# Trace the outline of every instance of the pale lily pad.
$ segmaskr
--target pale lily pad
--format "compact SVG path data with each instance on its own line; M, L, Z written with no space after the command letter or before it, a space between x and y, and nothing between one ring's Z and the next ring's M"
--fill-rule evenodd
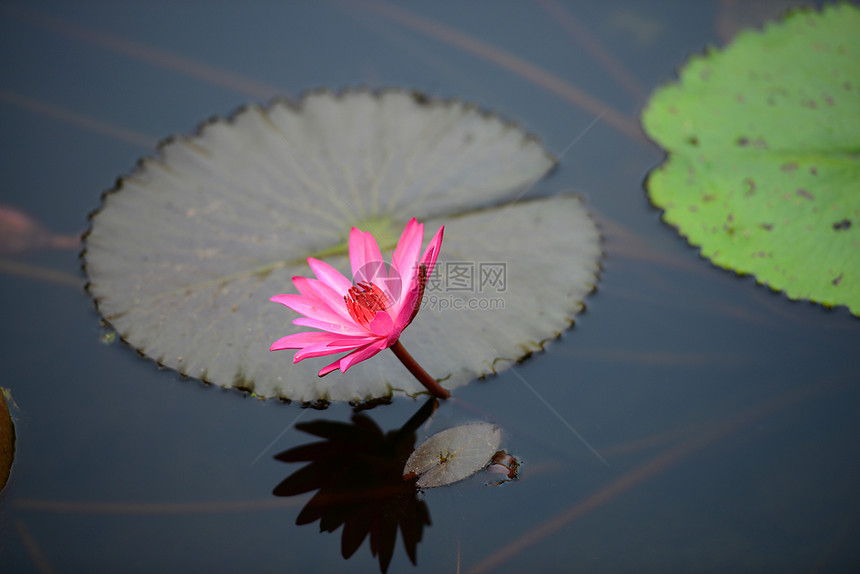
M490 423L471 423L450 428L433 435L419 445L409 457L403 471L404 480L419 477L415 484L423 489L451 484L471 476L489 464L501 442L501 428Z
M253 390L258 396L303 401L365 401L389 396L396 391L415 396L425 390L387 350L343 373L316 377L330 356L293 364L289 352L268 352L273 341L303 328L290 324L297 314L268 300L275 294L296 292L290 277L312 275L306 261L312 254L348 274L347 239L352 225L374 233L384 253L392 248L409 217L417 217L433 230L446 226L440 259L425 293L424 307L400 339L419 363L449 390L497 370L536 350L569 326L596 281L600 251L598 230L576 197L566 196L504 204L553 168L554 160L537 141L516 126L461 102L429 100L423 96L399 91L375 93L356 91L335 95L325 92L308 95L297 106L280 101L267 108L248 106L228 120L211 120L195 136L175 138L162 145L158 159L144 159L133 173L121 179L92 218L83 259L96 307L124 340L144 355L184 374L223 386ZM458 269L472 272L470 286Z
M847 4L825 6L821 13L805 9L792 12L780 23L770 24L762 31L742 32L724 51L710 50L703 56L693 56L680 74L680 82L657 90L643 114L643 125L649 135L669 152L669 160L650 174L646 185L653 204L664 209L664 220L674 226L714 264L747 274L794 299L809 299L829 306L845 304L855 316L860 313L860 82L860 9Z

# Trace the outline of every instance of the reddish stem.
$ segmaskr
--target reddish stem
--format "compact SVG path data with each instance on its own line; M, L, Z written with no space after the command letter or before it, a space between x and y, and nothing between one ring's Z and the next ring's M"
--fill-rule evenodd
M390 348L397 357L416 378L421 384L427 388L434 397L442 399L446 399L450 397L450 393L445 389L419 365L398 340Z

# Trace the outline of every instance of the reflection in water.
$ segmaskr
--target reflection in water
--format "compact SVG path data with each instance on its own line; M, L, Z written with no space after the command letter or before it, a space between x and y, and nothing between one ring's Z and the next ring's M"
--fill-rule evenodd
M35 251L48 248L59 249L78 249L80 245L80 235L56 235L51 232L41 223L26 213L14 207L0 204L0 254L15 255L29 251Z
M398 526L407 553L413 564L417 564L417 545L422 537L424 526L431 524L426 504L416 496L418 491L414 481L404 481L402 477L403 468L414 447L416 430L425 422L438 406L436 399L430 399L398 430L385 433L366 415L355 413L352 417L352 424L321 420L297 424L295 428L325 439L280 452L275 458L284 462L310 462L282 481L273 491L274 496L290 496L317 490L301 511L296 521L298 525L320 521L320 530L332 532L342 525L341 551L344 558L350 558L369 534L371 554L379 557L381 571L385 573L393 556Z

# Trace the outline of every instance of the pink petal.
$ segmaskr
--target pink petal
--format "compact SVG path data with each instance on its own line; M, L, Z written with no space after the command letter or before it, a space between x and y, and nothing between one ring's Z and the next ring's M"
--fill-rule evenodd
M337 360L323 368L319 371L318 376L322 377L340 368L344 373L352 366L357 363L367 359L373 356L386 347L385 340L379 340L375 342L359 348L344 357Z
M400 277L392 265L388 276L383 270L373 283L383 290L389 302L392 306L396 305L402 290L402 282Z
M373 318L368 324L368 328L372 333L378 337L387 337L390 333L394 326L394 322L388 312L384 311L378 311Z
M417 279L414 283L414 288L406 292L397 313L395 320L396 327L402 331L409 323L414 313L415 307L416 305L420 305L418 298L420 291Z
M270 297L269 301L283 304L289 307L289 305L286 301L293 297L301 297L301 295L296 296L291 294L281 294Z
M321 369L318 374L319 377L322 377L339 368L340 358L332 363Z
M354 322L347 309L344 300L345 293L339 293L325 283L317 279L301 277L293 277L293 283L302 294L309 297L318 299L328 305L331 310L336 313L348 322Z
M424 231L423 224L417 222L416 218L412 218L407 224L399 240L392 258L392 262L397 268L399 272L403 275L410 272L414 273L423 240L423 235Z
M365 282L376 283L379 275L385 271L385 265L378 245L373 235L369 232L363 232L353 226L350 233L349 246L349 253L354 283Z
M396 318L402 305L403 295L406 291L405 287L411 279L401 276L400 272L396 264L392 262L389 275L390 277L386 283L389 291L389 298L391 302L391 307L387 310Z
M444 224L437 232L431 240L426 249L421 259L420 264L424 264L426 267L426 277L430 277L440 252L444 229Z
M395 316L395 329L401 331L406 328L414 315L416 307L423 303L418 298L422 291L420 280L420 273L415 273L410 284L404 284L403 294L397 306L391 311ZM419 263L415 267L425 266L425 281L430 277L439 254L444 230L443 225L430 241Z
M370 358L378 353L386 347L384 341L379 341L381 342L370 344L363 348L360 348L341 359L339 363L339 369L345 374L349 368L360 362Z
M310 296L289 294L281 294L270 298L270 301L283 304L289 308L308 317L323 320L329 322L340 322L345 319L342 314L337 313L330 308L328 303L314 296Z
M324 282L335 291L344 294L346 294L352 285L351 281L345 277L336 269L329 264L315 258L309 257L307 262L320 281Z
M317 332L300 332L283 337L275 341L270 347L270 351L289 349L299 349L314 344L325 341L326 342L330 341L333 335L331 333Z
M344 340L340 342L318 343L304 347L295 354L293 362L296 363L304 359L340 353L346 351L351 351L374 341L374 337L350 337L349 340Z
M349 323L342 321L332 322L306 317L300 317L291 321L295 325L309 327L337 334L359 336L366 336L370 334L365 327L357 325L355 322Z

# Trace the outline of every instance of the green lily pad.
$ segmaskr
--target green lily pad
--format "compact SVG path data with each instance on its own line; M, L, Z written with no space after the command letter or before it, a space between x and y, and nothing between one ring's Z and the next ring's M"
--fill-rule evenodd
M694 55L680 73L680 82L657 89L641 117L646 133L669 152L668 160L649 175L646 185L652 203L665 210L663 217L716 265L749 275L794 299L808 299L828 306L845 304L854 315L860 314L860 81L860 9L844 4L827 6L820 12L803 9L789 13L781 22L767 25L763 31L744 31L723 51L709 49L705 55Z
M250 105L227 120L211 120L194 136L174 138L161 146L158 159L148 158L104 196L103 206L92 216L83 261L97 309L127 343L160 364L207 382L254 391L258 396L303 401L367 401L401 393L414 396L425 390L388 350L343 372L317 378L317 373L332 357L314 358L293 365L290 352L269 352L272 341L305 328L290 324L299 315L268 300L275 294L296 292L290 277L312 275L306 259L313 254L350 276L346 242L352 226L374 231L384 254L391 250L408 219L418 217L430 231L446 225L441 254L426 289L423 308L400 339L421 365L449 390L496 371L539 349L569 326L596 281L600 253L599 232L577 197L567 195L513 203L523 189L547 173L556 163L536 139L497 117L462 102L434 100L404 91L312 93L296 105L281 100L266 108Z

